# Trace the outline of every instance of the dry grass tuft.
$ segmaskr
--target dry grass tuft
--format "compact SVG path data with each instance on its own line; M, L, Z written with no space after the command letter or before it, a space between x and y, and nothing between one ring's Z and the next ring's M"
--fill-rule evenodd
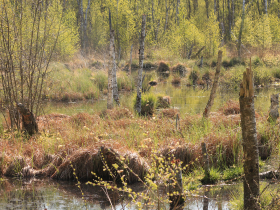
M159 118L170 118L175 119L177 115L178 113L179 115L179 110L177 109L163 109L162 111L161 109L158 115Z
M160 153L163 157L168 158L170 157L172 161L172 159L178 160L179 159L182 163L182 167L188 166L187 170L189 170L194 166L189 164L193 162L194 162L197 157L199 149L194 145L190 144L187 144L185 145L180 146L176 147L167 147L161 150Z
M226 115L240 114L240 109L239 102L231 100L230 100L228 101L227 101L225 105L218 110L222 112Z
M132 112L127 108L119 107L121 108L115 108L111 110L105 110L102 112L101 112L100 116L107 119L109 118L110 119L117 120L125 118L132 118L134 117Z
M97 123L100 119L100 117L96 115L91 115L87 113L79 113L69 118L69 121L73 123L73 125L80 126L84 126L90 124L88 125L92 124L92 123L97 121Z

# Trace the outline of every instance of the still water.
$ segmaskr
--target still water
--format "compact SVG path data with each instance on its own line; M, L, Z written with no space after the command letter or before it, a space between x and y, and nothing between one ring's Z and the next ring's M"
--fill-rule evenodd
M209 99L211 89L203 89L200 87L188 87L185 85L183 85L176 87L173 86L169 83L165 84L160 84L154 87L152 87L150 91L157 94L167 95L171 97L171 107L179 109L181 114L187 114L185 113L193 114L202 113ZM53 112L71 115L80 112L86 112L91 113L98 112L107 108L107 99L105 95L101 100L95 101L72 102L68 103L51 103L53 102L46 103L45 109L45 113L53 113ZM270 106L270 96L273 94L280 93L280 86L271 85L271 86L263 88L255 88L255 109L261 114L267 114ZM217 91L213 106L211 111L217 111L221 107L229 100L239 101L239 90L230 89L220 86ZM120 92L120 99L121 105L129 108L133 109L133 102L135 95L134 93L124 93Z
M0 194L0 209L5 209L10 210L15 209L38 210L58 210L75 209L73 210L88 209L96 210L103 209L112 209L112 208L104 190L100 187L82 184L81 185L81 191L74 182L60 181L53 181L49 179L33 179L27 180L8 179L1 181ZM227 185L211 187L203 187L188 196L183 209L205 209L213 210L230 209L229 200L233 192L237 192L241 187L241 182L233 185ZM111 202L116 210L127 209L140 209L124 194L119 194L108 191ZM135 192L147 192L143 186L144 185L138 183L130 186ZM145 206L145 203L139 199L137 202L142 202L143 209L156 209L156 206ZM160 209L169 209L169 204L160 205ZM82 191L84 194L84 199L82 199Z

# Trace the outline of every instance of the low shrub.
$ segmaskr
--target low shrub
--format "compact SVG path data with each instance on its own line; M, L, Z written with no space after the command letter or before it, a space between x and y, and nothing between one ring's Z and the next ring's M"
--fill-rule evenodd
M152 116L154 113L157 102L157 96L151 93L145 93L147 94L142 94L141 103L141 111L140 115L145 116ZM136 96L133 103L134 107L136 106Z

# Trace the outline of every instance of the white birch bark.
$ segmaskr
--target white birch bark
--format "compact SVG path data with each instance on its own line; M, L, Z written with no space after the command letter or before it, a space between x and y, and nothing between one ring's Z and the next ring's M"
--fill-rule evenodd
M113 66L110 61L108 72L108 85L107 102L107 109L112 109L113 107L113 68L112 68ZM109 56L112 57L113 57L114 53L114 32L115 31L111 30L110 35L110 41Z
M139 58L139 70L138 75L137 92L136 104L135 108L136 110L140 115L141 111L141 100L142 82L142 73L143 69L144 51L144 47L145 35L146 19L146 15L143 15L142 18L142 23L141 36L140 41Z

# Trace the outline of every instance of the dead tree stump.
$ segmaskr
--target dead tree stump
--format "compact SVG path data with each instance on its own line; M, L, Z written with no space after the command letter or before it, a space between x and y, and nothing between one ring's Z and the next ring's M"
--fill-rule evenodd
M279 105L279 94L272 94L271 99L271 104L269 114L268 121L271 122L276 122L276 121L279 116L279 111L278 113Z
M38 126L34 116L32 112L23 105L24 104L18 103L17 106L18 111L22 117L22 129L26 131L30 136L38 132Z
M259 157L257 137L256 126L255 112L254 105L254 96L253 77L253 73L250 66L243 74L243 80L241 84L239 101L240 101L241 122L243 142L244 162L244 179L243 183L244 187L244 210L260 210L259 201Z

